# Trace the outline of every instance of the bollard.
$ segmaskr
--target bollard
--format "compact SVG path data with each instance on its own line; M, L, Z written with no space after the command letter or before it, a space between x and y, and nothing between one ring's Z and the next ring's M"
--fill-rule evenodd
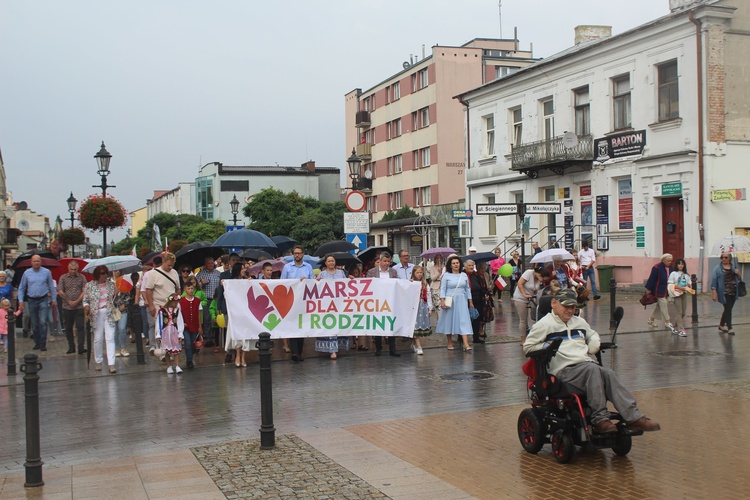
M144 352L143 339L143 332L137 331L132 333L135 337L136 349L136 360L137 364L142 365L146 364Z
M8 331L7 330L8 340L8 351L7 372L7 376L16 375L16 359L15 348L16 344L15 339L15 328L16 318L12 310L10 308L7 313Z
M36 487L44 485L42 474L43 461L41 460L40 443L40 423L39 400L38 383L39 379L38 372L42 367L36 354L26 354L20 371L24 373L25 408L26 420L26 440L27 456L24 464L26 475L25 487Z
M260 438L261 442L260 449L265 450L275 449L275 429L273 423L273 408L272 385L271 362L271 350L274 344L270 339L270 333L264 332L259 335L259 341L256 345L259 350L260 374L261 412L262 424L260 430Z
M616 289L617 283L615 279L611 277L610 282L610 329L613 329L617 327L617 321L615 320L616 298Z
M692 273L691 278L691 287L696 293L692 294L692 323L695 324L699 323L698 316L698 302L697 275Z

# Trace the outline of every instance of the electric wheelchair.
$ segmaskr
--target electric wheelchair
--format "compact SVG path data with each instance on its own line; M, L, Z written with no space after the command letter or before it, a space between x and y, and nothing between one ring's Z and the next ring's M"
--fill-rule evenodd
M632 436L642 435L644 431L628 429L624 420L619 413L611 412L611 419L616 425L618 433L608 434L595 433L590 419L591 411L586 402L585 393L547 373L548 363L556 354L563 339L556 339L546 348L528 354L529 359L522 368L528 379L527 386L532 407L523 410L518 419L517 430L521 445L528 453L537 454L546 443L551 443L553 454L559 463L567 463L572 460L576 446L592 449L610 448L619 456L626 456L632 448ZM616 325L611 342L602 342L600 350L596 357L600 365L602 364L601 353L608 349L617 349L616 339L617 329L624 314L623 307L617 307L614 313ZM551 296L542 296L539 301L537 316L539 319L551 311Z

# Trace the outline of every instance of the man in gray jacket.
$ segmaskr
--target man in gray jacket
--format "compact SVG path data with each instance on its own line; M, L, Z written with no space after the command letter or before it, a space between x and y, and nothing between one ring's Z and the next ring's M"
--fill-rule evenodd
M647 418L636 406L636 400L620 381L615 372L598 364L591 356L599 351L601 342L599 336L584 319L574 315L578 303L576 291L570 289L559 290L552 300L552 312L546 315L533 326L523 345L525 354L547 347L555 339L563 339L556 354L549 363L548 373L586 393L586 399L592 408L591 421L597 433L617 433L617 428L611 420L607 405L608 398L625 420L629 428L647 431L660 431L659 424Z

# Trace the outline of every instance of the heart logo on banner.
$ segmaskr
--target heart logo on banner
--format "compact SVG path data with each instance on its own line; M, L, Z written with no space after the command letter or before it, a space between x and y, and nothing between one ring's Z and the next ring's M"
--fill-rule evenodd
M261 323L267 315L274 310L270 304L268 296L254 296L253 288L249 288L247 295L249 309L255 318Z
M272 292L265 283L260 283L260 285L265 291L276 309L280 313L281 318L285 318L293 306L294 300L294 294L291 288L288 288L283 285L277 285Z

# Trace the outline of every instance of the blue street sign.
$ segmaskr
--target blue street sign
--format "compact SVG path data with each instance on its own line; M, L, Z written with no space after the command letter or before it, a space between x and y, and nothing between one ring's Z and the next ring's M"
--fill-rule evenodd
M346 241L358 246L358 248L360 251L365 249L367 246L367 233L354 233L352 234L346 234Z

